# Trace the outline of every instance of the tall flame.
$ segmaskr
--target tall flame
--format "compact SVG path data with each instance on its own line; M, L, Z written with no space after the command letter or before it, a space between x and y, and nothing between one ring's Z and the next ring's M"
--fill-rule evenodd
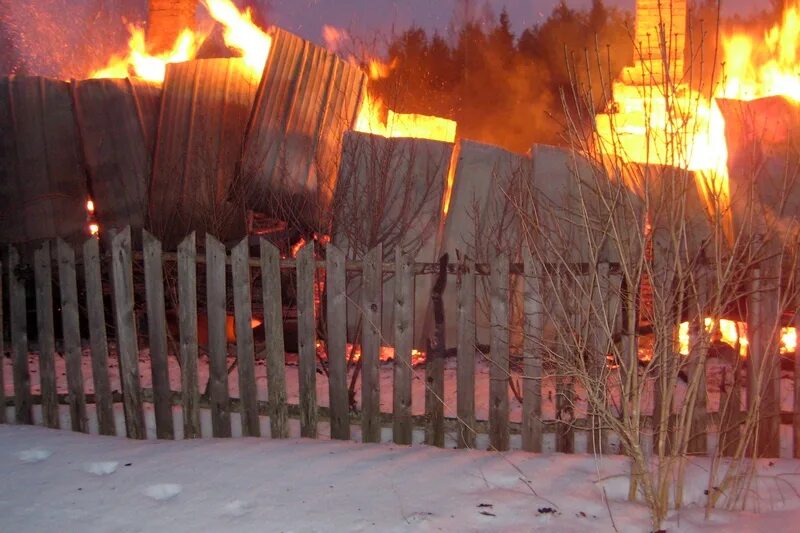
M248 68L260 79L272 45L272 38L253 22L251 12L248 7L243 13L235 6L231 0L202 0L212 17L224 27L224 40L227 46L240 52Z

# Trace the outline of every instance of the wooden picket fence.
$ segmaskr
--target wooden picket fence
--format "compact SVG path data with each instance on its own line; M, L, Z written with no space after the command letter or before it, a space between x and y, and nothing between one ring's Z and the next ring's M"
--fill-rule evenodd
M33 424L33 405L40 402L44 426L59 427L58 404L68 403L72 430L88 432L87 403L95 403L99 434L115 435L114 403L122 403L126 436L137 439L147 438L143 404L153 404L157 439L172 439L175 435L172 407L181 407L184 438L201 437L200 410L209 408L213 437L231 437L231 412L240 412L242 436L260 436L259 416L268 416L271 438L289 437L289 418L299 418L301 437L317 438L320 418L329 420L331 439L351 439L351 424L360 422L363 442L380 442L383 427L391 427L394 443L411 445L413 428L424 428L426 444L445 446L445 433L453 434L458 448L474 448L477 434L488 434L488 448L501 451L510 449L510 434L521 434L521 448L541 452L544 433L555 433L556 451L572 452L576 432L593 433L588 420L542 420L542 352L531 339L541 338L544 312L536 283L524 283L524 345L521 423L509 421L510 342L510 276L535 277L537 265L527 253L522 264L512 266L502 253L478 270L473 263L458 268L457 301L456 418L444 417L444 350L427 353L425 373L425 415L413 416L411 408L413 369L415 275L432 275L440 265L421 264L399 251L386 262L380 244L360 261L347 261L343 252L331 244L326 247L324 261L315 257L314 243L305 245L293 259L281 258L278 248L261 238L258 257L252 257L248 238L229 249L209 234L205 239L204 254L199 256L194 233L186 238L174 253L163 253L160 241L143 231L141 253L134 251L129 227L112 238L110 254L103 256L97 238L84 242L78 262L74 248L62 240L42 243L32 254L41 395L31 394L25 275L18 249L10 246L4 273L7 279L14 396L8 399L0 385L0 406L13 406L17 424ZM349 400L347 357L347 271L361 272L361 300L356 307L362 315L360 412L352 412ZM281 270L295 272L298 331L299 403L291 406L287 400ZM394 318L393 405L390 413L380 412L381 328L384 274L394 273ZM165 264L176 266L179 330L180 391L171 391L168 367L168 332L165 308ZM329 408L317 405L317 327L316 276L324 269ZM256 391L252 280L254 271L260 276L268 397L266 402L258 400ZM143 283L153 389L141 388L134 270ZM476 278L489 275L491 340L488 354L476 349ZM201 398L198 380L198 287L205 288L203 308L208 318L209 395ZM67 395L59 395L55 386L54 265L57 271L63 351L66 367ZM227 362L228 274L231 278L239 392L238 399L229 395ZM485 358L489 367L488 420L476 420L475 395L476 359ZM115 350L119 366L121 393L112 393L109 376L109 348L104 287L110 286ZM82 345L79 307L85 304L94 392L86 395L81 367ZM698 424L703 430L718 414L701 412ZM4 306L0 304L0 340L2 336ZM203 284L198 284L198 266L203 264ZM588 436L589 452L600 439ZM0 408L0 423L6 422L6 409ZM81 263L83 292L78 291ZM5 382L0 364L0 384Z

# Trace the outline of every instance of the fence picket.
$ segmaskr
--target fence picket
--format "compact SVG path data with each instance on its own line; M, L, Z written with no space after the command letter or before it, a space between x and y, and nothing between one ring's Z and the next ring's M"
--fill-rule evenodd
M794 363L795 363L793 381L794 385L793 420L793 458L800 458L800 349L796 348L795 352ZM800 332L800 315L796 315L794 322L796 332ZM735 386L734 390L738 393L739 388ZM733 371L738 372L738 364ZM734 382L738 384L737 375ZM800 304L796 304L796 308L800 308ZM738 395L734 397L738 401ZM2 318L2 314L0 311L0 318Z
M509 446L509 287L509 257L503 253L496 256L492 262L491 271L491 315L490 364L489 419L490 433L489 438L491 447L499 451L507 451Z
M445 318L442 295L446 287L447 275L447 253L440 258L440 269L437 275L431 294L431 304L433 311L433 327L427 343L427 358L425 368L425 417L426 421L425 434L425 440L426 444L444 448L444 362L446 354L445 339Z
M254 339L252 325L251 282L249 260L249 247L248 238L246 237L232 249L231 256L235 317L239 386L241 406L242 436L260 437L260 432L255 376L254 347Z
M30 386L30 375L28 359L28 345L26 299L25 280L18 250L12 245L9 249L8 267L11 340L13 356L13 378L15 398L15 420L17 424L32 424L32 402Z
M380 365L382 298L382 245L380 244L366 254L363 261L362 288L362 308L363 318L361 355L362 373L361 371L362 438L363 442L380 442L381 427L380 422L380 383L379 369Z
M326 248L327 335L327 351L329 374L329 399L331 415L331 437L335 439L350 440L350 431L346 358L346 281L345 258L344 253L332 244L328 244Z
M127 438L145 439L146 435L138 363L138 348L136 326L134 311L134 293L132 267L131 238L130 226L117 233L112 240L112 272L114 291L114 299L117 334L117 347L123 396L126 430Z
M98 238L90 238L83 245L84 278L86 291L86 300L90 339L92 369L99 434L104 435L116 435L114 419L112 397L108 372L108 348L105 311L103 296L99 243Z
M457 347L457 412L459 420L459 431L457 442L458 448L474 448L476 434L474 429L475 423L475 391L476 337L476 282L474 261L466 257L460 268L457 291L458 342Z
M57 390L55 366L55 342L53 312L52 277L50 242L46 240L34 253L34 267L36 294L36 307L37 327L39 346L39 364L40 386L42 398L42 411L44 426L51 428L59 428L59 419Z
M706 362L709 340L703 329L706 304L708 300L708 281L710 274L707 266L701 265L695 279L697 295L692 295L692 299L696 299L692 311L698 310L698 316L691 321L689 347L690 358L689 371L689 383L694 382L696 378L700 384L696 392L695 402L691 414L691 423L687 447L687 454L705 454L707 450L707 432L708 418L707 407Z
M3 286L2 280L4 270L2 261L0 261L0 361L5 357L4 325ZM6 423L6 406L5 387L4 364L0 364L0 384L4 384L0 388L0 424Z
M162 439L174 439L174 425L172 416L171 395L169 377L166 330L165 301L163 275L162 248L161 242L148 232L142 231L148 337L152 379L154 394L154 407L157 438Z
M414 333L414 262L410 254L404 253L397 247L395 253L395 273L394 332L395 350L393 368L393 439L396 444L410 445L412 441L412 356Z
M231 437L230 403L229 399L227 361L227 343L226 324L227 320L226 301L226 251L224 245L211 235L206 233L206 269L207 303L210 379L209 383L212 424L212 433L214 437Z
M545 315L540 267L534 261L530 249L526 246L523 250L524 271L526 280L524 288L524 346L523 383L522 448L526 451L540 453L542 449L542 430L541 389L543 350L542 346L544 321Z
M197 265L196 236L194 231L180 243L177 250L179 323L181 370L181 391L183 418L184 438L201 438L201 428L199 415L200 393L199 395L198 358L197 291Z
M64 341L68 393L72 431L88 432L88 423L82 372L82 354L79 319L75 254L71 246L61 239L57 239L57 245L62 325Z
M316 266L314 254L314 242L305 245L298 253L296 259L297 288L298 330L299 372L299 391L301 436L308 438L317 438L316 370L316 329L315 306L315 280Z
M284 340L283 330L280 261L279 250L265 239L261 238L260 243L260 263L262 279L262 294L263 298L267 372L270 431L272 438L285 438L289 437L288 426L288 411L286 390Z

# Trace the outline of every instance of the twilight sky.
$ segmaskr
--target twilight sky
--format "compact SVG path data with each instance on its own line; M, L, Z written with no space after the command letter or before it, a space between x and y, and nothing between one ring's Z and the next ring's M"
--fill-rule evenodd
M402 30L413 23L428 29L437 29L444 32L451 19L457 0L267 0L267 4L271 5L271 18L278 24L309 39L320 41L321 25L326 24L352 30L360 36L376 30L387 31L393 26ZM559 0L487 0L497 14L505 6L509 12L513 27L516 32L545 19ZM722 0L724 13L739 12L746 13L767 7L768 0ZM606 5L633 9L636 0L606 0ZM591 0L567 0L568 6L585 7L591 5ZM482 6L485 0L473 0L478 7Z

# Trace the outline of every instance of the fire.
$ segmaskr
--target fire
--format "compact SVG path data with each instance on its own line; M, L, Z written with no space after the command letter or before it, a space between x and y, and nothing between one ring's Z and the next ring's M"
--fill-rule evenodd
M128 25L130 36L127 55L113 57L104 68L91 72L89 78L122 78L133 76L157 83L163 82L167 64L188 61L194 59L206 36L187 28L183 29L170 51L151 55L147 50L144 28L134 25ZM224 27L224 44L240 53L247 68L260 80L271 47L272 40L269 34L254 23L249 8L242 12L229 0L202 0L212 17Z
M389 138L418 138L442 141L451 143L455 141L457 123L454 121L440 117L417 114L407 114L397 113L387 107L383 101L368 92L366 96L362 101L354 129L359 132L374 134ZM372 58L368 65L368 71L371 81L387 77L393 68L395 64L386 64Z
M389 346L381 346L379 356L380 362L387 362L394 361L395 357L395 351L393 347ZM354 345L347 342L346 349L349 358L352 353L352 361L355 362L360 360L362 354L360 345ZM413 367L424 362L426 357L426 353L412 348L411 357L411 363Z
M272 45L272 38L253 22L250 8L241 13L231 0L202 0L212 17L224 27L224 41L227 46L240 52L246 65L259 80L261 76Z
M706 317L704 321L706 332L712 332L716 329L720 340L734 348L738 342L740 356L745 357L748 351L747 328L746 323L723 319L716 322L711 318ZM782 327L780 331L779 353L784 354L794 353L797 346L797 332L795 327ZM686 356L689 352L689 322L682 322L679 327L678 336L680 353Z
M134 76L153 82L162 82L165 76L167 63L188 61L194 57L203 41L202 37L188 29L183 30L170 51L154 55L149 54L146 49L145 33L143 28L133 25L129 25L130 38L128 43L129 49L127 55L123 57L113 57L105 67L91 73L89 78L123 78Z

